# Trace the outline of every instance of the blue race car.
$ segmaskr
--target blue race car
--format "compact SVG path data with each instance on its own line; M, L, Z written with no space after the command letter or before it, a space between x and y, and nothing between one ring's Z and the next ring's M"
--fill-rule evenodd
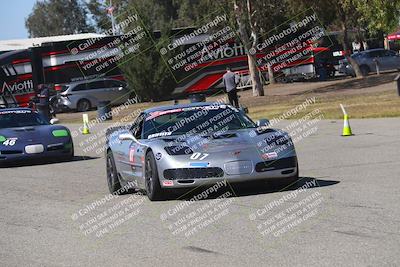
M36 112L27 108L10 108L6 109L0 109L0 165L8 163L24 162L35 159L55 159L68 160L73 158L74 152L73 141L69 130L65 126L52 125Z

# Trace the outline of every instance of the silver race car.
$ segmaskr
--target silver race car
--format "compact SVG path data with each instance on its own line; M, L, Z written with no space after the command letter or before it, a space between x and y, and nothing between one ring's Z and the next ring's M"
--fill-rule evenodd
M261 120L255 123L240 110L226 104L201 102L189 104L157 107L146 110L138 116L133 124L126 127L112 128L108 129L106 135L106 158L108 187L111 193L118 193L120 189L128 184L133 184L135 188L145 190L150 200L163 200L168 189L196 187L201 185L222 182L232 183L266 179L279 179L289 184L297 180L299 172L296 153L292 140L286 132L268 127L268 120Z

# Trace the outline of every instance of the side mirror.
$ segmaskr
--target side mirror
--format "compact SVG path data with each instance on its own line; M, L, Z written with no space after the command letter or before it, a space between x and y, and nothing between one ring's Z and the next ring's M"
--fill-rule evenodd
M128 133L122 133L124 134L120 134L118 137L120 141L130 140L131 141L136 141L136 139L132 134Z
M258 127L263 127L268 126L270 125L270 121L267 119L261 119L256 122L256 123Z
M50 124L55 125L53 124L58 124L59 123L59 119L55 118L53 118L50 120Z

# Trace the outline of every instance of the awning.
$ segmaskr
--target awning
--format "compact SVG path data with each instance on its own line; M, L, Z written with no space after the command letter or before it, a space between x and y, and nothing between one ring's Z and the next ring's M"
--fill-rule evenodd
M400 40L400 31L399 31L389 34L387 38L389 39L387 40Z

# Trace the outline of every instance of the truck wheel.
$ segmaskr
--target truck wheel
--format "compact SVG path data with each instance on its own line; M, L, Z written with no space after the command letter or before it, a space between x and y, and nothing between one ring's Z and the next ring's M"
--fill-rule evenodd
M157 165L152 151L150 151L146 154L145 165L145 185L146 191L148 198L152 201L158 200L162 200L164 198L163 194L163 190L160 185L157 167Z

